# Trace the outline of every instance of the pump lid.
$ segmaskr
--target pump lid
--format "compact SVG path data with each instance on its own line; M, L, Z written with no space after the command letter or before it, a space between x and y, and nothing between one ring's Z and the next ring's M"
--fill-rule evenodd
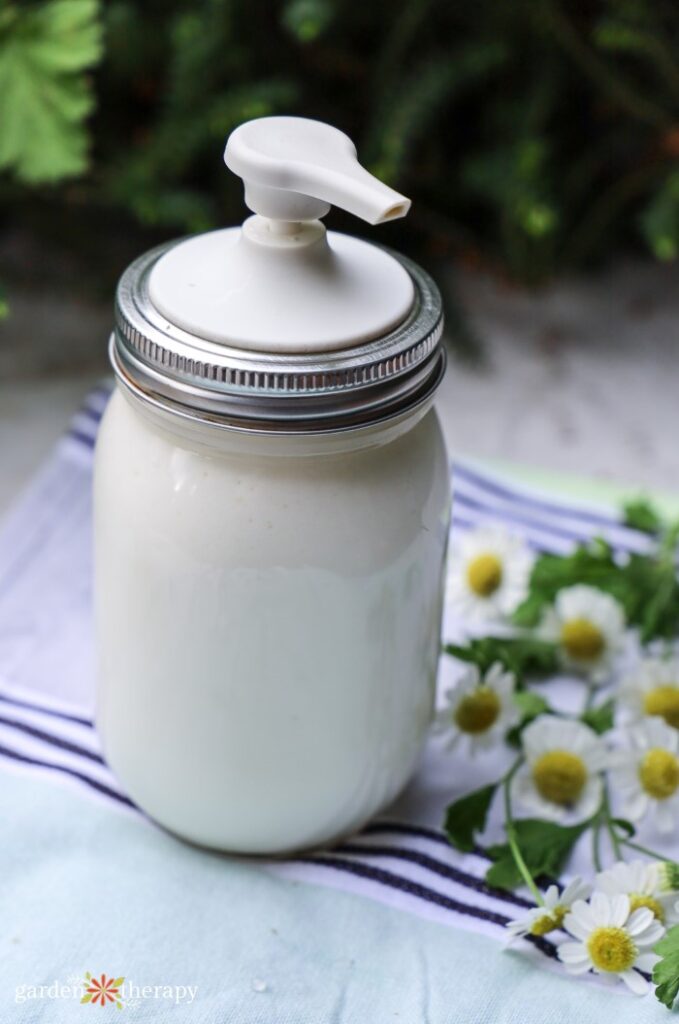
M243 177L246 203L256 212L242 227L212 232L162 246L136 259L121 276L116 295L116 326L111 342L111 359L120 383L141 399L182 416L249 431L303 432L348 429L392 417L430 399L440 380L446 360L440 345L442 327L441 300L435 285L421 269L403 257L358 239L326 231L318 219L334 203L375 224L405 215L410 201L377 180L358 164L353 143L340 131L314 121L280 116L242 124L229 138L224 156L228 166Z
M355 145L343 132L322 122L296 117L268 117L247 122L236 129L228 138L224 155L226 166L244 180L246 205L254 212L275 221L304 221L323 217L333 204L374 225L405 216L411 205L410 201L376 178L359 164Z
M243 124L228 138L224 158L228 167L243 179L246 205L255 213L239 230L218 231L194 237L174 246L158 261L149 278L149 295L156 308L172 323L212 341L261 352L311 353L349 348L388 332L405 319L415 299L412 281L400 263L382 249L359 239L326 231L320 220L334 204L375 225L406 215L411 202L373 176L359 164L354 144L342 131L314 120L291 117L266 117Z

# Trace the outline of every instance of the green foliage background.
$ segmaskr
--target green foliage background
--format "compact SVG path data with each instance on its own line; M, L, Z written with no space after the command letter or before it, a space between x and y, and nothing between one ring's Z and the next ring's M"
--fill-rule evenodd
M500 268L514 278L535 282L567 267L581 267L623 245L645 246L659 260L673 260L679 251L679 7L674 0L601 0L574 4L552 0L279 0L46 0L39 2L0 1L0 213L38 203L45 224L70 207L90 217L121 217L167 236L242 219L240 187L223 169L221 153L225 136L239 122L256 116L287 112L326 119L355 137L361 156L375 172L417 200L406 229L437 255L452 254Z

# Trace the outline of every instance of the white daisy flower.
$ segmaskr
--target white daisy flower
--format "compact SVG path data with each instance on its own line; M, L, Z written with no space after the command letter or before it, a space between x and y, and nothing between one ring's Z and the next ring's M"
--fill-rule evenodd
M679 915L674 907L679 894L668 887L664 863L637 860L629 862L620 861L596 875L595 889L611 897L621 894L628 895L630 902L630 912L642 907L649 908L660 923L667 926L679 922Z
M525 762L512 779L512 795L525 811L537 817L559 822L565 820L578 821L586 819L593 815L600 805L602 794L601 772L607 763L608 753L604 742L595 732L582 722L542 714L523 730L522 740Z
M617 750L611 755L612 780L623 799L622 816L638 822L649 812L653 812L659 831L669 832L674 828L679 817L679 732L660 718L653 717L626 731L627 746Z
M544 905L535 907L528 911L524 918L508 922L506 926L512 938L528 935L543 936L554 930L562 927L565 916L575 901L587 899L591 891L591 886L583 881L580 877L576 876L569 882L560 894L557 885L551 885L544 894Z
M433 729L440 734L447 734L446 749L453 749L461 741L465 742L471 754L480 749L487 749L501 741L506 731L519 721L519 712L514 702L515 679L513 674L505 670L500 663L495 662L483 677L476 665L469 665L455 687L446 692L446 706L437 714Z
M541 627L543 636L558 644L563 663L567 667L586 674L595 683L604 682L610 677L613 660L620 651L625 637L625 617L623 609L619 602L609 594L587 585L578 584L564 589L557 593L553 606L546 614Z
M508 616L520 605L527 595L530 576L535 556L521 538L507 532L504 528L483 526L468 532L461 537L450 556L448 579L448 603L457 615L471 621L499 619Z
M659 717L675 729L679 729L679 658L663 659L651 658L642 661L636 669L622 681L618 697L619 706L627 711L630 719L638 721L650 716Z
M564 920L564 928L578 941L565 941L558 946L558 955L570 974L582 974L591 970L608 980L619 978L636 994L643 995L648 991L648 983L639 971L650 972L659 958L651 951L666 931L649 908L643 907L631 911L629 897L624 894L610 896L596 891L589 902L581 900L575 902Z

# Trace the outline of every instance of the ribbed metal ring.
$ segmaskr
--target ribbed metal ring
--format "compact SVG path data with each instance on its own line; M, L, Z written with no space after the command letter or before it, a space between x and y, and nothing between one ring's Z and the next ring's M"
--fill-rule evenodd
M411 275L416 295L412 310L400 327L371 342L336 352L307 355L278 355L247 351L209 341L169 323L152 304L148 292L148 278L155 263L175 242L152 249L131 264L121 278L116 295L116 320L110 355L116 374L142 394L169 401L188 412L195 410L197 418L222 416L234 422L260 424L263 429L284 429L286 422L293 431L341 428L351 421L356 423L382 419L392 410L395 416L441 373L440 347L442 316L440 295L431 278L416 265L398 254L393 254Z

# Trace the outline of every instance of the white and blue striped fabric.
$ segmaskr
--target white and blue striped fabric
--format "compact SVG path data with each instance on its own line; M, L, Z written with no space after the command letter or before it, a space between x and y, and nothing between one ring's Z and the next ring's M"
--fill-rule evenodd
M82 803L82 811L134 819L145 829L156 830L133 805L103 760L93 722L94 661L92 647L90 543L92 456L98 425L110 393L106 385L90 393L66 435L0 529L0 774L19 776L37 786L65 788ZM492 889L483 881L488 860L481 849L464 856L449 847L440 825L449 801L497 776L504 764L502 752L473 764L444 753L434 740L427 748L415 779L395 805L350 840L332 849L282 861L258 862L256 870L296 885L303 883L351 893L438 924L504 941L506 921L520 915L531 904L524 896ZM575 505L521 488L468 462L457 462L453 468L454 495L453 535L487 522L504 523L539 550L564 552L595 535L604 537L620 552L644 551L649 539L622 525L615 511L594 505ZM551 939L536 937L524 951L530 960L561 974ZM454 676L455 667L449 662L442 666L442 687ZM459 636L460 624L450 621L444 624L447 636ZM499 823L490 822L490 833L500 835ZM571 684L561 684L567 704Z

